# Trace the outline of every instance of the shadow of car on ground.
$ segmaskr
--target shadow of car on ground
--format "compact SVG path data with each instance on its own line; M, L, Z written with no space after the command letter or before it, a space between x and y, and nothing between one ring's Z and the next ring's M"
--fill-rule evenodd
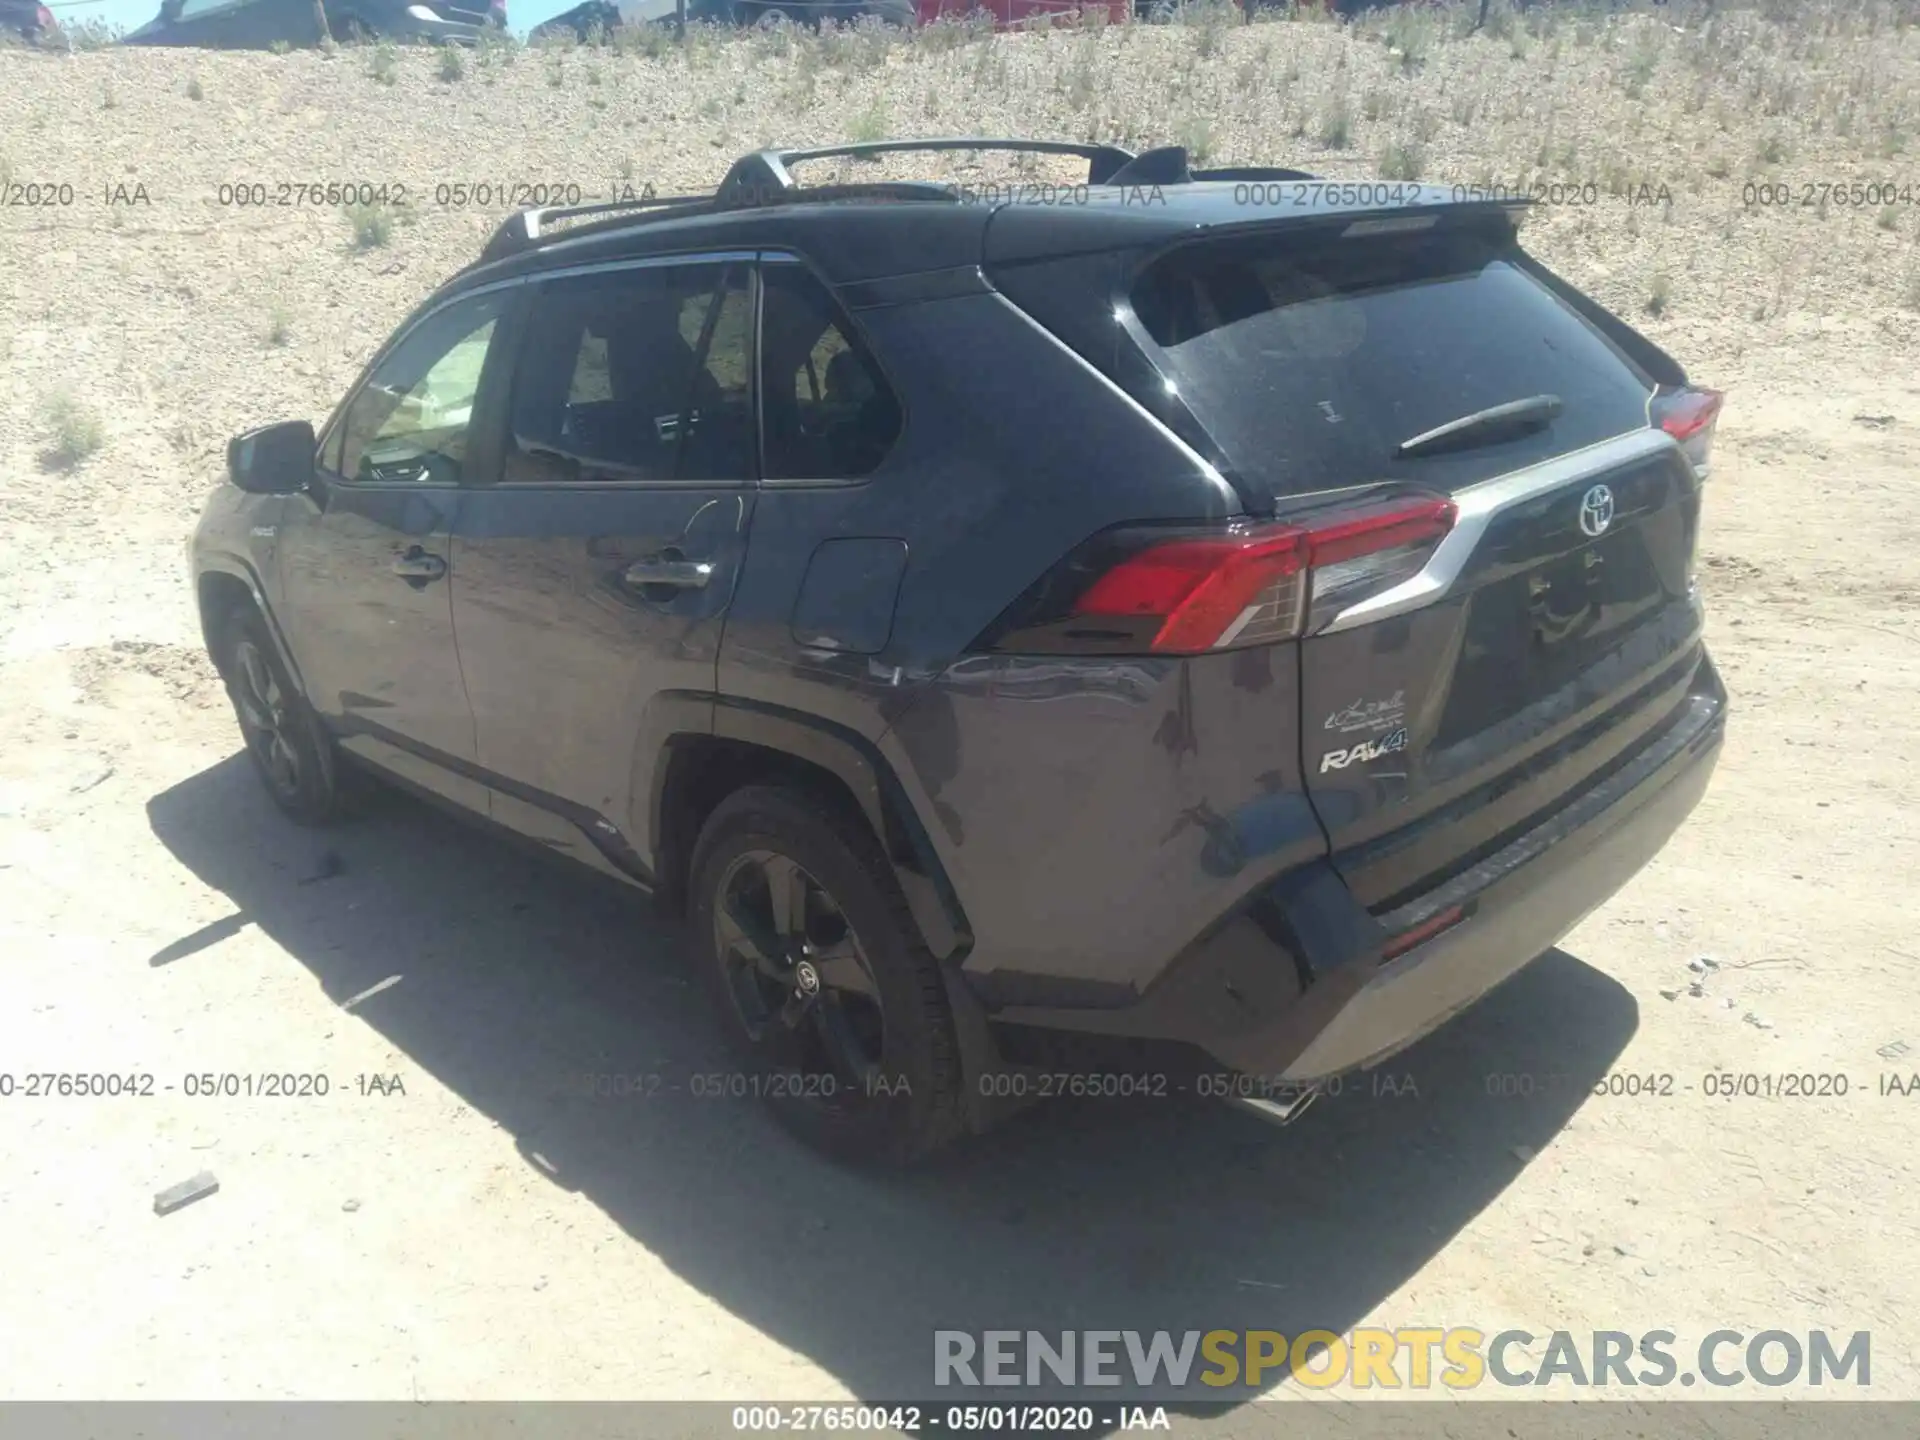
M694 1287L869 1400L1040 1398L1039 1393L934 1391L935 1330L1033 1329L1346 1331L1419 1270L1520 1173L1517 1147L1545 1147L1636 1030L1638 1008L1620 985L1562 950L1549 952L1469 1012L1378 1072L1397 1093L1379 1093L1362 1077L1282 1131L1215 1101L1053 1101L904 1175L842 1169L793 1143L753 1099L693 1098L689 1077L727 1069L727 1052L681 957L682 935L609 882L577 874L399 796L338 831L302 831L280 818L239 754L152 798L147 809L154 834L196 877L230 897L240 912L166 946L153 964L191 964L243 922L255 923L341 1002L398 973L404 978L353 1013L469 1104L511 1132L526 1160L553 1183L584 1195ZM587 1097L570 1076L659 1076L646 1097ZM1489 1096L1488 1072L1566 1077L1527 1100ZM1188 1385L1185 1399L1245 1399L1242 1392Z

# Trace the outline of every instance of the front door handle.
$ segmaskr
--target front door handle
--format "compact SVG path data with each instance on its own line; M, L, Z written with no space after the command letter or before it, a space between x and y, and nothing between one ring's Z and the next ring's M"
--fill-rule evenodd
M442 557L429 553L416 544L392 562L391 572L418 588L429 582L443 577L447 571L447 563Z
M659 555L634 561L622 572L622 582L630 588L639 589L656 586L684 589L702 589L711 581L715 568L712 562L687 559L676 550L668 550Z

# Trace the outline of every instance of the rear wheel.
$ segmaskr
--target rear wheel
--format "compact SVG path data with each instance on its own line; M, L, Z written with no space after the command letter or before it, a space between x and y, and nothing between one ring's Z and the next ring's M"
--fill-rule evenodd
M339 817L346 807L339 760L331 740L289 678L259 613L248 606L233 613L225 626L224 678L251 762L276 805L291 818L302 824L323 824Z
M722 1023L744 1063L741 1075L721 1080L728 1093L760 1095L789 1129L823 1151L848 1159L903 1163L935 1149L959 1133L960 1081L951 1017L937 963L922 943L886 861L866 827L823 799L785 788L750 787L723 800L704 826L692 860L692 933Z

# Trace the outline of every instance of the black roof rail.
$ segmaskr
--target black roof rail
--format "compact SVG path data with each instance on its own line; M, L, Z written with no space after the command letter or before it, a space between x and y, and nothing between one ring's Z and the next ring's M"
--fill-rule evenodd
M723 208L775 203L800 188L790 172L793 165L825 158L871 158L894 153L961 151L989 151L1080 156L1089 162L1088 184L1102 184L1134 158L1133 153L1115 146L1090 143L986 137L942 137L878 141L789 150L766 149L743 156L733 164L722 184L715 201Z
M870 158L888 154L976 151L1075 156L1088 160L1088 184L1175 184L1193 181L1266 181L1315 179L1308 171L1266 167L1190 168L1187 149L1170 145L1135 154L1116 145L996 137L937 137L854 143L801 149L767 149L743 155L731 165L717 192L711 195L644 197L569 206L536 207L515 212L504 221L485 244L476 266L501 260L565 235L597 232L648 219L669 218L765 205L849 200L956 201L960 193L950 184L920 181L803 186L790 173L793 165L825 158ZM555 231L557 223L590 217L596 222Z
M714 200L711 196L645 197L572 206L535 207L516 211L501 224L486 244L477 263L483 264L511 256L551 238L550 227L556 222L591 216L612 216L652 210L673 209L691 212L693 207L710 206Z
M1089 156L1090 168L1097 169L1109 154L1122 164L1127 153L1100 146L1040 141L950 140L877 142L804 151L761 151L737 160L715 195L634 198L569 206L535 207L514 212L490 237L475 265L485 265L558 238L554 223L592 216L601 218L597 224L568 228L566 235L595 232L642 219L669 218L753 205L853 200L953 201L959 198L954 186L926 181L875 182L808 187L797 184L785 168L786 162L873 151L929 149L1006 148Z
M481 266L557 240L622 228L631 223L689 216L723 209L716 196L683 196L628 200L563 207L541 207L516 211L496 230L473 265ZM953 186L931 182L904 181L794 188L779 195L772 203L793 203L874 200L930 201L957 201L960 197ZM554 231L552 223L587 216L601 217L594 223Z
M940 182L918 181L899 181L840 184L823 186L797 187L783 195L784 203L797 204L853 200L957 201L961 195L955 186Z
M1256 167L1224 167L1194 170L1189 177L1195 181L1235 181L1242 182L1312 180L1320 178L1313 173L1290 168Z

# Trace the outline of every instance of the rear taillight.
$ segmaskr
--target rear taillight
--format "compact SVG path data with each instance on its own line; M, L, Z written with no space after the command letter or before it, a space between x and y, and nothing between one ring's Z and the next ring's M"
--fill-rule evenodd
M1153 544L1099 576L1071 608L1070 618L1093 623L1108 621L1134 626L1133 638L1147 640L1146 649L1163 653L1188 653L1285 636L1297 625L1299 580L1304 564L1302 533L1292 527L1278 527L1217 536L1180 539Z
M1675 438L1700 477L1705 478L1709 472L1712 440L1724 399L1722 392L1701 388L1687 388L1661 392L1655 396L1652 406L1653 423Z
M1452 500L1435 496L1402 497L1333 516L1310 527L1311 550L1309 604L1302 633L1316 633L1349 607L1397 585L1419 572L1454 525L1458 509Z
M43 30L52 30L56 22L50 10L43 4L37 7L36 14L36 21L39 28Z
M1004 652L1191 654L1277 642L1316 632L1345 609L1416 574L1454 524L1456 506L1445 497L1405 496L1333 510L1296 524L1240 523L1209 531L1132 528L1104 533L1082 547L1028 592L982 637L981 647Z

